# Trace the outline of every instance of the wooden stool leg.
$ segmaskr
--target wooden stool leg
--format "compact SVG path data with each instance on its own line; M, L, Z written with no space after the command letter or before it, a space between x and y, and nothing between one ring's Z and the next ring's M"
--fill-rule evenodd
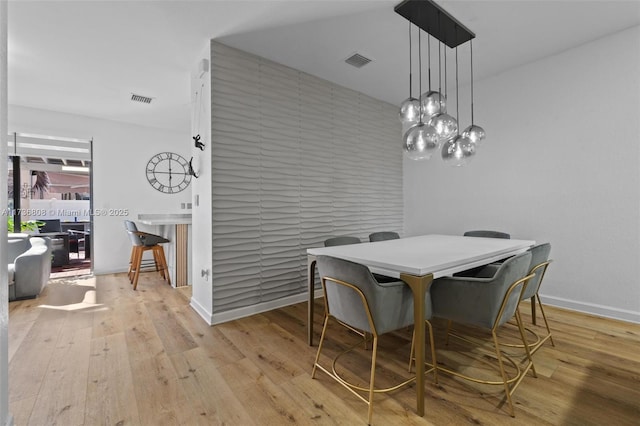
M144 249L144 247L142 246L136 246L135 267L135 272L133 280L133 290L137 290L137 284L139 276Z
M135 246L132 246L130 257L128 272L128 277L131 283L133 277L132 273L134 262L135 250Z
M162 267L164 271L163 276L166 277L168 284L171 284L170 276L163 247L160 245L158 245L158 256L160 260L161 264L161 268Z

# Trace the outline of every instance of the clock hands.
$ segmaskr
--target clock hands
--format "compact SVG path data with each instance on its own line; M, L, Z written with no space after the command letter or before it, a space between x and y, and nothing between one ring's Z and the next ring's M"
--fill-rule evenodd
M189 170L189 162L178 154L168 152L164 152L156 155L149 160L146 169L147 179L151 185L157 190L161 192L171 194L180 192L188 187L192 176Z

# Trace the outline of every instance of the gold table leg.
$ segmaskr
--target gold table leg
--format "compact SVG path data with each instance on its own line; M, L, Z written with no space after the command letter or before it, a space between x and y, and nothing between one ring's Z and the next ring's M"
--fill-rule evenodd
M425 375L425 295L433 281L433 275L429 274L422 276L418 276L401 273L400 277L412 290L414 301L414 323L416 340L415 349L416 371L417 414L424 417L424 397Z
M308 255L308 318L307 322L308 334L308 345L313 347L313 329L314 307L315 285L315 277L316 257L313 255Z

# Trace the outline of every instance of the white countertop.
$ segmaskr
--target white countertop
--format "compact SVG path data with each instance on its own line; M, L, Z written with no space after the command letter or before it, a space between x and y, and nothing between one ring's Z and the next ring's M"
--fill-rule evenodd
M148 225L160 225L183 224L192 224L192 217L191 213L152 213L150 214L138 214L138 220L142 223Z
M374 272L389 276L398 277L403 272L419 276L428 273L433 273L434 278L450 275L456 272L496 261L524 251L534 245L536 241L526 240L503 239L439 235L426 235L413 237L369 243L317 248L308 248L307 253L313 255L327 255L342 258L367 265Z

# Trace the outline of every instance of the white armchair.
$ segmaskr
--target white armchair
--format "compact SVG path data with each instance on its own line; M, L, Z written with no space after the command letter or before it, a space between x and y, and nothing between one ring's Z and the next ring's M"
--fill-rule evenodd
M9 301L31 298L37 297L47 283L49 279L51 268L51 241L47 238L33 237L29 238L26 234L10 234L8 238L8 267Z

